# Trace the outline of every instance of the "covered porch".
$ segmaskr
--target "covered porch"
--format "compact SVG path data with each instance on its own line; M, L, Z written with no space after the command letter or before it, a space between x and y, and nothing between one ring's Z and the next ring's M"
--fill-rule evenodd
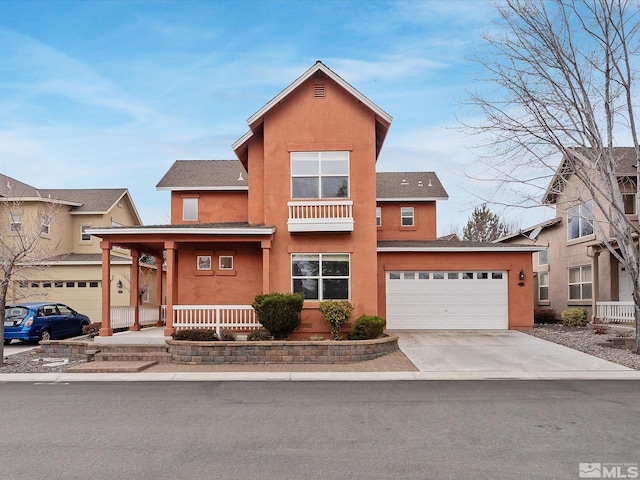
M171 336L178 328L213 328L219 333L224 328L242 331L248 331L261 327L250 304L257 293L269 293L269 257L274 227L239 224L208 224L204 225L173 225L158 227L119 227L90 230L91 234L102 238L102 324L99 333L100 337L112 337L114 328L128 327L130 331L140 331L144 325L163 325L163 337ZM108 258L113 247L128 249L132 257L131 274L131 300L129 306L117 307L111 305L112 278ZM154 257L158 267L155 286L157 305L141 305L138 293L140 289L139 260L142 254Z

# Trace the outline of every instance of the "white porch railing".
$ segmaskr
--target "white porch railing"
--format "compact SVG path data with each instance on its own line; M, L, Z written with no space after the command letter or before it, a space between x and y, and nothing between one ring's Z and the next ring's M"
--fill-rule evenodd
M603 323L634 323L635 319L635 311L634 302L596 302L596 318Z
M222 328L228 328L234 330L254 330L260 328L261 324L257 321L255 310L249 305L177 305L173 307L173 327L177 330L191 328L202 328L215 329L219 335Z
M354 220L353 219L353 201L349 200L320 200L318 201L298 201L288 202L288 230L291 232L314 231L353 231Z
M111 328L127 328L134 325L135 317L135 306L111 306L110 312L111 324ZM160 307L156 306L139 306L139 320L141 326L153 325L157 324L160 319Z

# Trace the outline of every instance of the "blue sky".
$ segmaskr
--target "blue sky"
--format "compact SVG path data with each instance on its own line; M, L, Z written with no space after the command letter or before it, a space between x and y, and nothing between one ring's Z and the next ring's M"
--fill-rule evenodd
M451 199L438 204L438 232L444 235L455 225L462 226L486 193L486 186L465 178L464 172L476 165L477 153L470 148L478 140L459 132L457 119L473 119L474 113L459 106L466 88L475 88L478 66L469 60L480 41L480 33L491 28L496 13L491 3L479 0L385 2L371 1L123 1L0 1L0 172L40 188L128 188L145 225L169 223L169 193L156 191L155 185L176 159L233 159L231 144L248 130L245 120L319 59L395 118L378 162L378 171L436 171ZM503 212L498 206L493 210L524 227L553 215L549 212Z

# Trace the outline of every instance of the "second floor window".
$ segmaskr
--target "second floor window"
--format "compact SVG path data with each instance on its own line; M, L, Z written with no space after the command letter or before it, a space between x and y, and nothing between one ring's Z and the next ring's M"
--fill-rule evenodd
M10 216L10 231L13 232L21 232L22 230L22 214L16 213L11 213Z
M410 226L414 226L414 207L401 207L401 226L405 227Z
M324 151L322 152L291 152L291 198L299 199L304 198L314 199L319 198L349 198L349 151Z
M92 227L88 225L82 225L81 228L81 241L83 242L87 242L91 241L91 234L86 231Z
M198 220L198 198L183 198L183 220L187 220L192 221Z
M382 211L381 207L376 207L376 226L378 227L382 226Z
M590 200L579 205L572 207L567 210L568 240L575 239L594 234L593 223L593 201Z
M548 263L548 252L545 248L545 250L539 251L538 254L538 265L542 266L543 265L547 265Z

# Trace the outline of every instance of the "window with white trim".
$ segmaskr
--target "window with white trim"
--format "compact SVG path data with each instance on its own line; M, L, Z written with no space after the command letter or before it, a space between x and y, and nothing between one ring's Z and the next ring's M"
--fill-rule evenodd
M81 241L83 242L87 242L91 241L91 234L86 231L92 227L89 225L82 225L81 228Z
M292 291L296 293L303 292L306 300L348 300L350 296L350 255L337 253L325 254L292 254L291 258L292 266Z
M291 152L290 156L291 164L291 198L297 199L338 198L349 198L349 166L350 160L348 151L323 151L321 152Z
M219 269L222 270L233 270L234 268L234 257L232 256L219 256Z
M183 204L183 220L188 221L193 221L198 220L198 199L199 198L195 197L182 198Z
M18 213L10 213L10 231L13 232L21 232L22 230L22 214Z
M414 226L414 207L401 207L401 226Z
M538 264L539 266L548 265L548 256L547 249L543 250L538 252Z
M378 227L382 226L382 214L381 212L382 208L380 207L376 207L376 226Z
M538 300L541 301L545 301L545 302L549 300L549 272L537 272L538 284Z
M577 267L569 268L568 273L569 300L591 300L592 296L592 274L590 266L581 266Z
M593 223L593 200L588 201L570 208L567 211L568 239L569 240L575 239L594 234Z

